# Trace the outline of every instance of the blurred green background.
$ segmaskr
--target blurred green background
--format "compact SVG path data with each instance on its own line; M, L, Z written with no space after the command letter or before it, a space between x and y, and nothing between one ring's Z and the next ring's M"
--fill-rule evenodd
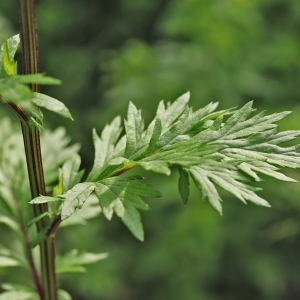
M45 111L46 127L53 129L61 125L65 126L73 142L80 142L84 168L90 169L93 161L91 130L94 126L98 131L118 113L124 117L130 100L143 110L146 123L150 121L160 100L172 101L187 91L191 91L191 104L197 109L212 101L218 101L220 109L239 106L254 98L257 110L266 109L269 113L290 109L294 113L281 123L280 129L300 129L300 0L117 0L106 1L92 0L38 0L36 6L40 52L40 71L64 81L61 87L43 87L42 91L66 103L75 118L75 122L65 121ZM101 217L89 222L88 226L67 227L60 230L57 239L58 252L65 252L75 247L88 252L109 252L111 257L88 267L88 273L64 275L60 279L61 288L68 290L75 300L87 299L92 300L167 300L300 300L300 185L284 183L269 179L260 185L264 190L259 194L271 203L272 209L267 209L250 204L246 206L225 193L222 218L207 204L202 202L198 191L193 186L189 203L186 207L181 203L177 188L176 170L170 178L146 174L147 180L164 194L164 198L148 201L153 211L143 213L146 237L144 244L136 241L116 217L110 223ZM18 0L0 1L0 42L19 31ZM300 181L300 171L287 171L288 175ZM1 107L0 116L13 115L6 109Z

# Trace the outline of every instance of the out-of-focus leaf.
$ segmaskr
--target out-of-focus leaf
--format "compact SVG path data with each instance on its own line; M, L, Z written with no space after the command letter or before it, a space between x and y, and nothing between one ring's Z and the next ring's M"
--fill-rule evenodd
M81 265L91 264L108 257L108 253L78 253L78 249L74 249L67 253L62 256L58 256L56 260L57 272L59 274L63 273L78 272L85 272L85 268Z
M17 253L12 250L8 249L4 247L0 244L0 267L9 267L18 266L27 267L27 263L24 258Z
M65 291L60 289L59 291L58 289L58 300L72 300L72 298L69 293L68 293Z
M20 234L20 229L18 224L16 220L9 214L5 212L0 210L0 223L1 223L6 225L11 229L18 235Z
M0 92L2 101L7 102L12 102L24 109L29 113L35 108L33 100L36 98L36 94L30 90L30 89L26 84L34 83L39 84L59 84L60 81L51 77L47 77L42 74L32 74L30 75L18 75L2 79L0 79ZM43 97L43 99L37 100L46 105L42 100L46 97ZM56 107L57 109L57 102Z
M39 298L37 294L33 292L27 291L28 290L23 291L19 290L20 291L7 291L0 294L0 300L10 300L14 299L23 300L38 300Z
M18 266L19 264L19 262L14 259L10 257L2 256L0 254L0 267L5 267Z
M27 228L31 226L46 216L50 216L53 214L49 212L44 212L46 213L43 213L34 218L28 222L27 227Z
M46 227L44 228L37 233L30 241L30 247L33 248L34 248L42 242L45 238L49 229L50 228Z
M53 78L48 76L46 76L43 74L28 74L26 75L19 75L15 77L14 78L17 83L24 84L31 84L31 83L48 85L56 85L61 84L61 81L58 79Z
M189 176L187 172L181 167L178 167L180 177L179 175L178 187L179 191L179 192L181 196L182 200L184 204L187 204L189 195Z

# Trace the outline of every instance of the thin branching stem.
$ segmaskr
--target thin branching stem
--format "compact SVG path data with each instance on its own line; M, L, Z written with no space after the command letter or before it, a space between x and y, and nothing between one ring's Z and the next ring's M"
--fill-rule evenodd
M18 222L23 240L26 254L27 256L29 268L30 268L35 285L38 294L41 300L44 300L44 295L43 288L41 284L39 276L34 262L29 240L27 234L22 217L19 205L17 200L14 195L12 188L11 190L13 197L12 197L16 211Z

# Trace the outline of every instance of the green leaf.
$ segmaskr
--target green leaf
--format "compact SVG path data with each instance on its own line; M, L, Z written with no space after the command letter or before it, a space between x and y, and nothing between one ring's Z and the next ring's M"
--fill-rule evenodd
M74 186L79 183L83 175L83 172L79 172L80 164L81 164L81 160L80 156L76 153L66 160L62 167L63 185L63 191L64 193L71 189Z
M59 291L58 289L58 300L72 300L72 298L69 293L68 293L65 291L60 289Z
M0 79L4 78L5 76L3 68L3 61L4 47L5 43L7 46L9 61L14 61L14 57L17 50L20 44L20 37L18 33L17 35L13 36L6 41L1 47L0 52Z
M74 249L62 256L58 256L56 260L57 273L59 274L63 273L78 272L85 272L85 268L81 265L92 264L100 260L102 260L108 257L108 253L78 253L78 249Z
M10 283L1 283L1 288L7 291L20 291L20 290L24 291L35 292L33 288L31 286L18 284Z
M37 108L34 102L38 102L45 106L49 109L55 110L66 117L68 116L68 114L65 107L46 95L38 96L38 100L35 92L34 94L26 84L32 83L45 84L58 84L61 82L59 80L44 76L43 74L33 74L31 75L20 75L8 77L9 78L0 79L0 92L2 102L14 103L18 108L19 113L25 113L29 118L33 116L32 120L33 124L38 125L38 127L42 125L42 115ZM37 124L35 123L35 119L37 119Z
M18 266L19 264L20 263L16 260L10 257L5 256L1 256L0 254L0 267L5 267Z
M18 236L20 233L20 231L19 226L17 222L14 218L14 217L7 213L2 210L2 212L0 209L0 223L7 225L10 229L12 229Z
M30 246L31 248L35 248L38 245L44 240L49 230L49 229L50 228L46 227L41 230L40 230L38 234L34 236L34 238L30 240Z
M102 180L95 184L95 192L97 196L104 215L109 221L112 217L114 211L117 216L121 218L123 222L137 239L143 241L144 237L143 228L141 221L140 215L137 209L148 210L149 206L141 199L144 197L160 197L161 195L158 191L146 185L136 181L136 179L141 179L141 177L115 177Z
M30 102L34 97L34 93L31 91L29 87L23 84L21 84L17 81L18 76L12 76L14 77L3 78L5 79L0 79L0 93L2 101L7 102L12 102L17 105L20 106L25 106L29 110L33 109L34 105Z
M49 212L44 212L46 213L43 213L34 218L28 222L27 227L28 228L34 224L38 221L45 217L46 216L50 216L53 214Z
M144 121L142 120L141 111L136 108L134 104L130 102L129 105L127 116L127 121L125 121L125 123L126 139L127 139L125 152L124 157L129 158L133 155L135 151L138 147L140 139L141 141L143 131L144 129Z
M60 197L52 197L46 196L40 195L42 196L39 196L33 199L28 203L33 204L39 204L52 202L59 201L64 201L64 198Z
M17 83L22 84L33 84L52 85L57 85L61 84L61 80L50 77L40 73L39 74L35 74L19 75L14 77Z
M67 107L61 102L49 96L39 93L35 93L35 98L31 101L38 106L54 112L62 116L63 117L73 120L72 116L69 111Z
M92 192L93 192L95 187L93 183L90 183L86 182L84 183L80 183L76 185L64 195L61 196L65 198L65 200L62 205L61 212L61 219L63 220L69 217L75 212L76 208L81 208L84 203Z
M169 176L171 173L171 169L170 171L169 166L167 163L160 161L141 161L136 164L140 166L143 168L148 171L154 171L152 172L163 174Z
M95 129L93 131L93 138L95 150L95 156L93 168L88 176L87 181L96 181L101 173L104 165L108 162L114 157L115 145L119 137L122 130L121 126L121 121L120 117L116 117L110 124L105 126L104 130L102 131L101 138L98 136Z
M188 92L187 92L172 103L172 104L168 102L167 104L167 108L165 108L163 101L160 102L157 111L157 117L161 119L163 130L161 131L166 132L167 132L173 122L177 120L182 114L185 110L190 97L190 93Z
M11 267L18 266L27 267L27 263L23 257L16 253L12 250L8 249L4 247L0 244L0 267Z
M204 164L200 166L195 166L188 168L188 172L192 177L197 186L201 190L203 197L203 199L207 198L211 205L221 214L222 212L221 203L221 199L216 189L216 185L231 193L241 200L242 202L246 203L246 199L247 200L259 205L269 207L269 203L257 195L256 195L255 191L260 190L247 185L243 182L249 179L241 174L234 168L231 169L230 166L225 167L221 167L222 164L213 166L205 165Z
M64 128L60 127L54 131L44 130L41 135L41 144L43 145L42 150L43 164L45 171L45 179L48 186L53 184L57 179L58 175L57 170L61 167L66 160L73 156L73 154L78 152L80 147L79 144L69 145L71 139L66 135L66 131Z
M23 291L19 290L21 291L7 291L0 294L0 300L10 300L14 299L23 300L37 300L39 299L37 294L33 292L27 291L28 290Z
M188 201L189 193L189 176L187 172L181 167L178 167L178 170L180 175L178 183L178 186L179 192L181 196L183 203L184 204L186 205Z
M3 45L3 52L2 63L4 75L4 77L9 77L17 75L17 62L14 61L14 59L10 59L9 54L8 45L6 40Z
M174 124L170 124L170 126L159 139L157 147L160 148L166 145L169 145L189 138L189 136L195 127L215 109L217 105L216 103L211 103L204 107L205 108L200 109L195 112L193 112L191 108L186 107L185 111L183 111L182 115L178 118Z
M102 211L99 205L99 203L98 198L94 195L96 194L91 194L86 201L84 205L80 210L76 210L72 217L65 220L61 223L60 227L70 226L75 225L86 225L88 224L87 220L97 217L101 212Z
M170 175L172 166L177 166L180 174L178 186L182 201L187 204L189 193L189 175L202 193L202 199L207 199L216 210L222 213L221 199L217 188L221 188L234 195L245 203L249 201L264 206L270 206L267 202L256 194L259 189L251 187L250 181L261 181L261 174L285 181L295 181L280 172L280 167L300 168L300 146L281 147L278 145L292 140L300 135L300 131L287 131L279 134L277 122L287 116L290 112L277 113L266 116L264 112L252 116L253 110L251 101L238 110L226 110L214 112L218 103L211 103L200 109L195 111L188 106L189 92L177 99L174 103L165 105L160 101L155 118L145 130L141 112L130 102L125 127L126 135L118 139L121 130L119 118L110 125L106 126L100 138L95 131L93 135L96 152L94 166L87 180L95 182L95 192L99 200L103 213L107 219L111 219L114 212L118 215L135 236L139 239L143 240L143 230L138 209L147 209L137 190L128 188L132 185L132 179L126 178L125 182L115 177L137 165L147 170L164 174Z
M142 144L146 146L143 147L133 155L131 157L132 160L137 160L144 157L152 154L157 148L157 144L161 134L162 130L162 125L161 121L159 118L155 119L154 127L152 128L151 129L151 138L150 135L150 131L148 129L142 142ZM150 137L149 144L148 143L149 136ZM149 129L150 125L148 128Z

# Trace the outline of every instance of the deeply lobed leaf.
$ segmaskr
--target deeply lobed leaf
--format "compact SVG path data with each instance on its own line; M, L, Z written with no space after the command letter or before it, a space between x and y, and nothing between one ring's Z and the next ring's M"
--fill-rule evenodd
M300 135L300 131L288 131L284 133L278 133L278 127L277 122L287 116L290 112L277 113L265 116L264 111L251 117L253 101L248 103L240 109L235 111L230 110L219 112L213 112L217 104L210 104L194 113L187 105L189 95L185 94L172 104L168 104L166 109L162 101L159 105L156 117L142 134L143 123L140 112L130 103L128 118L125 124L127 144L124 156L147 170L169 175L171 171L169 167L173 165L178 166L180 171L179 190L184 203L187 202L189 191L188 187L189 183L188 179L190 175L202 193L203 198L207 198L214 208L221 213L221 199L216 187L220 187L233 194L243 202L250 201L263 206L270 206L265 200L256 195L256 190L244 182L253 180L259 182L261 173L285 181L295 181L279 172L279 167L300 168L300 157L298 147L280 147L279 144L292 140ZM231 115L228 119L224 121L226 115ZM135 136L132 141L131 133Z
M249 201L262 206L271 206L255 193L260 189L252 187L249 183L253 181L260 181L262 174L286 181L295 181L280 172L280 167L300 168L299 146L281 147L280 144L294 139L300 135L300 131L293 130L279 133L277 122L287 116L290 112L285 112L268 115L262 112L252 116L252 102L248 103L239 110L226 110L214 112L218 104L211 103L201 109L194 111L188 106L189 92L165 107L164 103L160 102L155 118L145 130L141 112L130 102L125 127L126 134L120 138L122 128L118 117L103 130L100 138L94 130L93 136L96 154L93 168L85 183L68 184L69 191L64 190L64 195L55 198L63 201L62 208L62 218L65 219L74 213L76 208L80 208L93 191L98 197L101 209L105 217L110 220L115 212L119 216L134 236L141 240L144 238L141 220L138 209L146 210L150 207L143 201L143 197L159 197L160 193L137 181L138 177L124 177L119 175L137 166L155 172L170 175L172 166L177 166L179 173L178 189L184 204L188 203L189 191L189 177L191 177L205 199L220 213L222 213L221 198L217 188L222 188L235 196L245 203Z

